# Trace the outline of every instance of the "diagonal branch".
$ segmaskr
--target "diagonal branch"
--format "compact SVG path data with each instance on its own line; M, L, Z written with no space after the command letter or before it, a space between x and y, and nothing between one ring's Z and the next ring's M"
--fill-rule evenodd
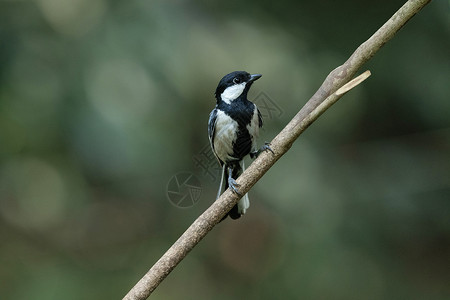
M370 75L370 72L364 73L353 81L349 82L361 66L366 62L387 42L419 11L432 0L409 0L380 28L365 42L361 44L344 64L338 67L329 74L318 90L281 132L271 141L271 147L274 153L262 153L237 180L242 194L247 193L256 182L273 166L278 159L288 151L296 139L327 109L348 91L357 85ZM228 189L201 215L195 221L153 266L144 276L128 293L123 299L146 299L151 293L192 249L193 249L237 202L240 198Z

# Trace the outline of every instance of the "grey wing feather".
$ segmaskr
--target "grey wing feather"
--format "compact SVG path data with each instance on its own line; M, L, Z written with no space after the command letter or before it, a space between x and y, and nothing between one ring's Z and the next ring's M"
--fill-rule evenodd
M221 166L223 165L223 163L217 156L214 147L214 138L216 125L217 119L217 109L214 109L210 114L208 125L208 133L210 144L211 147L215 157L216 157L218 161Z
M260 129L263 125L263 120L262 115L259 110L260 109L257 109L258 115L259 125Z
M210 114L209 120L208 123L208 133L210 144L214 152L214 145L213 141L215 132L215 128L217 119L217 109L214 109Z

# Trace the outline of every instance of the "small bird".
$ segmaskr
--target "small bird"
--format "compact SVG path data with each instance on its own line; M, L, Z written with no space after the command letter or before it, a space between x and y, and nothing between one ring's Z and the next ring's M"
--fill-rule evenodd
M263 75L259 74L250 74L244 71L236 71L224 76L220 81L215 92L215 96L217 103L215 107L210 114L208 125L208 132L210 144L213 152L222 168L222 176L216 200L228 187L235 193L241 195L238 189L239 186L235 180L245 170L244 161L244 157L249 154L251 158L257 157L262 151L267 150L273 151L267 143L258 151L256 140L259 134L259 129L263 124L262 116L256 105L247 99L248 92L253 83ZM244 215L250 204L246 193L231 210L228 214L232 219L237 219Z

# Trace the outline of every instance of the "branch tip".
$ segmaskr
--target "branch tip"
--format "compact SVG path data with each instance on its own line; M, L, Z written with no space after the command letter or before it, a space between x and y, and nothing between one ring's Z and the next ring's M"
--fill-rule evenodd
M346 93L355 87L360 84L368 78L371 74L370 70L368 70L366 71L357 77L351 80L336 91L335 94L339 96L340 95L342 95Z

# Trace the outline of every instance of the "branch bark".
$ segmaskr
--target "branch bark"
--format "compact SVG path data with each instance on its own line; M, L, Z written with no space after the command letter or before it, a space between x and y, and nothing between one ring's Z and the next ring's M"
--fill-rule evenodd
M271 147L274 152L263 152L237 180L242 194L247 193L253 186L290 148L296 139L327 109L348 91L370 75L370 73L364 73L365 78L358 77L359 82L349 82L361 66L366 62L405 25L407 21L432 0L409 0L380 28L366 41L358 47L346 62L332 71L325 80L317 91L289 123L271 142ZM139 281L128 293L123 299L129 300L146 299L152 292L178 264L208 233L237 202L240 198L228 189L202 214L194 222Z

